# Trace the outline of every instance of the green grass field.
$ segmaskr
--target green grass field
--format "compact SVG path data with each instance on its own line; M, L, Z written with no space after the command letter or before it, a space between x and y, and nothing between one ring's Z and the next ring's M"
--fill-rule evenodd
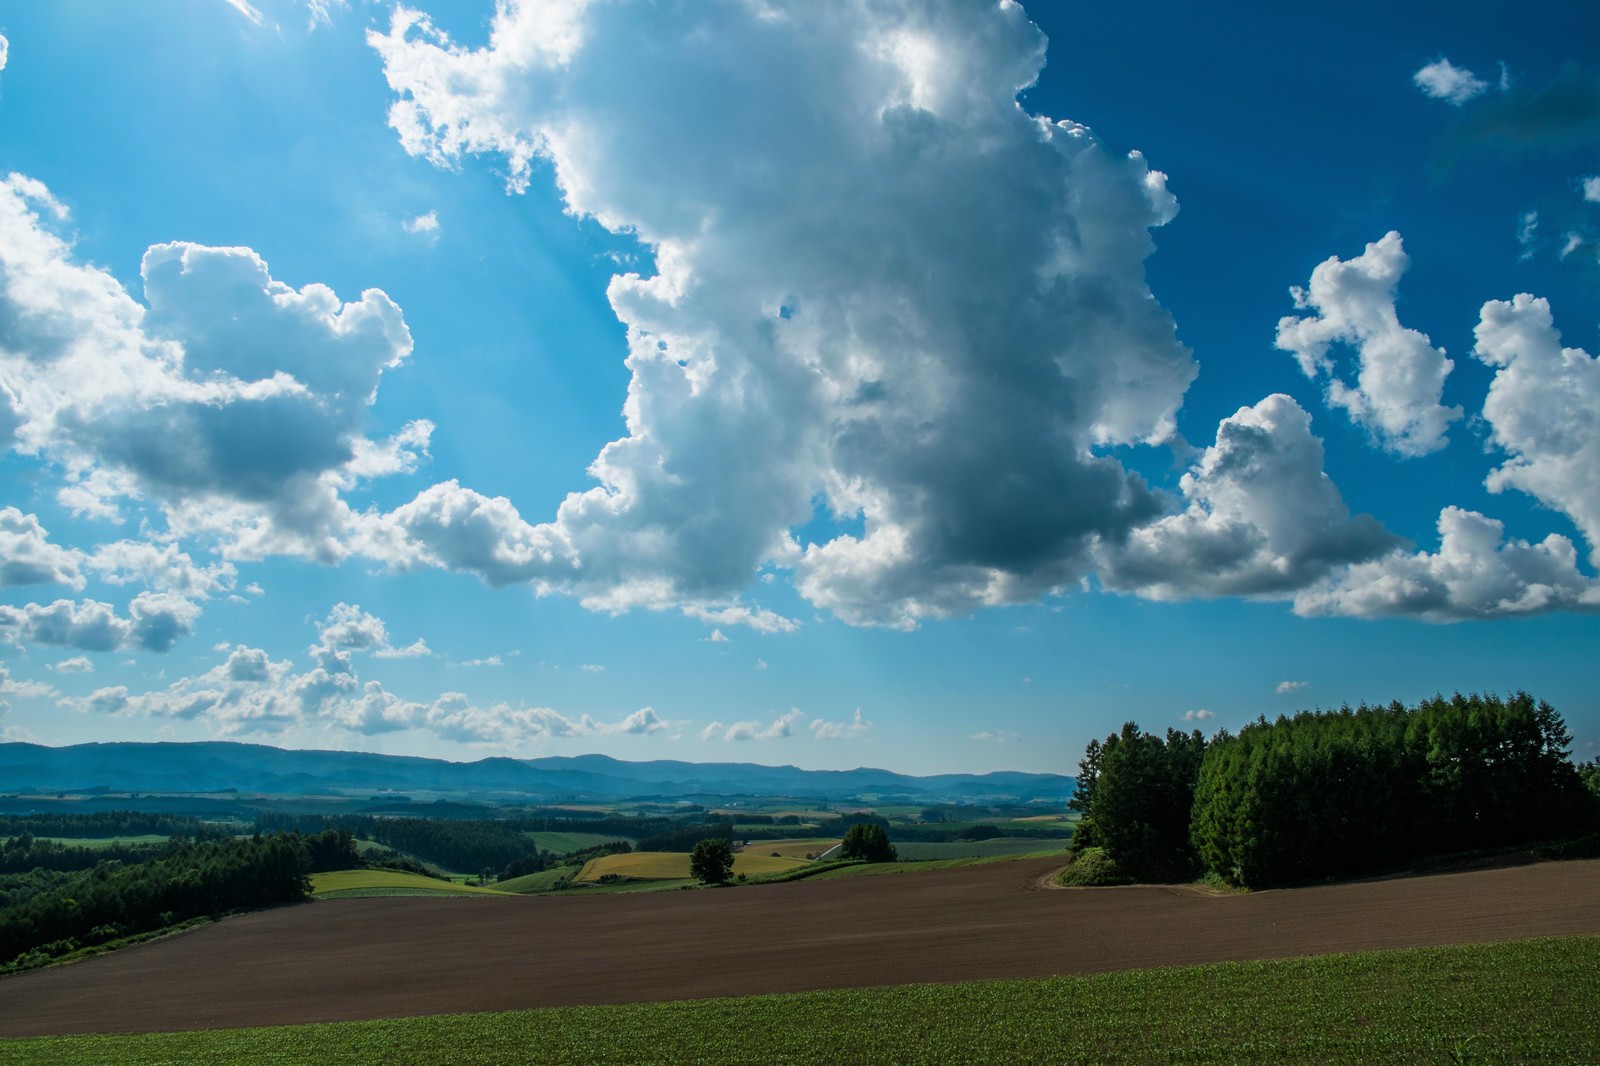
M498 891L520 894L529 894L548 891L554 888L557 882L569 878L577 871L571 867L558 866L550 869L496 883L492 886Z
M608 835L576 832L530 831L523 834L535 842L538 848L562 855L622 839L634 842L633 838Z
M436 879L399 871L385 870L344 870L311 874L313 895L319 898L345 898L381 895L438 895L447 894L500 895L507 894L501 890Z
M0 1042L0 1066L150 1066L184 1063L315 1063L321 1066L438 1062L461 1066L537 1063L1070 1063L1405 1063L1600 1062L1600 1030L1593 1013L1600 1000L1600 938L1587 937L1117 973L1086 977L816 992L791 995L434 1017L293 1027L128 1036L51 1038Z
M117 844L128 845L161 844L171 839L165 834L139 834L117 837L91 838L48 837L37 838L68 846L96 849L110 847Z
M913 861L989 857L1054 851L1064 853L1069 841L1028 838L1002 838L979 841L931 842L896 842L895 847L901 861Z

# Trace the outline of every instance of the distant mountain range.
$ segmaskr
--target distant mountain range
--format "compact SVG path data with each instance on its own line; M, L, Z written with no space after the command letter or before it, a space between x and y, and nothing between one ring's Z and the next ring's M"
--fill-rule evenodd
M1060 775L1004 772L916 777L868 767L836 772L742 763L696 763L668 760L629 763L599 754L522 760L497 756L471 762L341 751L299 750L230 742L192 743L95 743L58 747L21 743L0 743L0 794L106 791L117 792L210 793L229 791L282 795L412 792L442 793L482 799L551 801L614 800L649 797L667 800L755 795L841 800L865 794L883 800L902 797L911 802L999 802L1062 801L1071 795L1075 779Z

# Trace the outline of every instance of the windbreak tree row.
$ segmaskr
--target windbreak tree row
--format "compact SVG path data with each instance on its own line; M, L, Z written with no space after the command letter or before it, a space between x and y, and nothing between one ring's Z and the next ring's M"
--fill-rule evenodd
M1259 887L1372 872L1437 854L1546 840L1591 829L1600 818L1597 801L1566 754L1572 741L1559 714L1546 703L1520 692L1508 699L1490 696L1437 697L1410 708L1395 704L1259 720L1232 737L1224 731L1210 742L1170 730L1165 741L1129 725L1103 743L1092 743L1081 765L1077 807L1085 815L1078 846L1099 846L1124 874L1140 880L1180 880L1206 869L1237 885Z
M338 848L338 839L317 841L315 847L299 834L285 834L183 844L154 860L128 866L111 860L0 911L0 968L31 965L90 945L159 929L196 917L306 899L314 853Z

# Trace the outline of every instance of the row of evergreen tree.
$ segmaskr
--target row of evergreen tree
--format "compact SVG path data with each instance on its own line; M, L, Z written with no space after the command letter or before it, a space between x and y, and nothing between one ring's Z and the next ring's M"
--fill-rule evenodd
M310 838L294 833L177 843L156 859L129 865L110 860L0 910L0 966L26 965L67 954L79 948L167 927L190 919L305 899L310 893L308 874L316 868L336 867L354 859L352 840L336 831Z
M1237 885L1259 887L1366 873L1401 865L1426 856L1567 837L1600 826L1600 801L1567 756L1572 738L1551 706L1521 691L1508 699L1491 696L1436 697L1414 706L1363 707L1258 720L1233 737L1224 730L1208 742L1198 731L1154 736L1130 722L1103 742L1091 742L1082 763L1074 807L1083 813L1074 848L1100 847L1124 876L1140 880L1184 880L1208 870Z

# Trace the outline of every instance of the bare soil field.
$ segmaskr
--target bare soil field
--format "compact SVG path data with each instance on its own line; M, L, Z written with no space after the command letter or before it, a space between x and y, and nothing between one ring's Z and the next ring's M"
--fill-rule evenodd
M1040 882L1060 861L1048 858L931 871L914 875L628 896L389 898L320 901L237 917L190 933L91 960L0 980L0 1036L197 1029L799 991L812 989L1078 974L1124 969L1600 932L1600 860L1553 863L1238 895L1213 895L1174 886L1045 891Z

